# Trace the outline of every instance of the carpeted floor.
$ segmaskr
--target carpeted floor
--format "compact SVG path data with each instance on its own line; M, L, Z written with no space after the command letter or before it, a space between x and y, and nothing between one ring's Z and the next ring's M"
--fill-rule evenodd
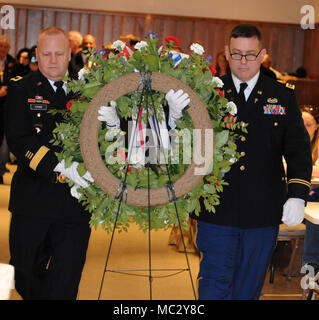
M131 225L127 233L115 234L107 266L107 270L123 270L120 272L106 271L104 279L100 299L105 300L192 300L196 291L196 277L198 272L199 262L198 256L192 253L187 254L193 281L194 291L190 277L190 273L187 269L187 263L185 253L178 252L175 246L168 245L170 230L164 231L151 231L151 263L153 279L150 286L149 271L138 271L138 269L149 269L149 259L148 234L138 230L137 225ZM78 300L98 300L107 253L110 242L110 235L101 229L96 230L92 229L85 267L83 273L78 296ZM301 276L294 277L291 281L287 281L282 272L287 265L287 249L282 248L278 259L279 263L275 274L275 280L273 284L269 284L269 273L266 277L263 290L262 300L301 300L303 291L300 286ZM11 214L7 211L10 189L10 183L15 166L9 166L11 173L5 174L4 180L5 184L0 186L0 263L8 263L10 255L8 245L8 234ZM11 300L22 300L14 289L11 295ZM134 271L125 271L129 269ZM160 271L155 270L164 269Z
M115 233L107 266L107 270L123 270L120 272L106 271L100 296L100 300L147 300L151 298L155 300L170 299L194 299L194 291L196 292L196 277L198 272L199 262L198 256L192 253L188 253L188 259L193 280L194 289L192 284L185 254L177 251L175 246L168 245L169 231L151 231L151 267L153 280L150 286L149 275L149 245L148 234L138 230L136 224L132 224L127 233ZM98 300L108 250L111 236L100 228L98 230L92 229L85 267L83 273L78 296L78 300ZM0 186L0 263L8 263L10 255L8 245L8 235L11 213L7 210L9 197L12 174L5 174L4 180L5 184ZM13 290L11 300L17 300L21 299L17 292ZM14 166L9 166L10 171L14 171ZM161 271L153 271L159 269L166 269ZM123 271L129 269L134 271ZM142 269L147 271L136 271Z

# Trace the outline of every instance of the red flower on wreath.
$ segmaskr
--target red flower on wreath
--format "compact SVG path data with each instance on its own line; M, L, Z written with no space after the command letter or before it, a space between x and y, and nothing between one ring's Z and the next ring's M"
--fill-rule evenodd
M219 92L219 96L223 98L224 96L224 95L223 91L217 88L215 90Z
M210 65L209 68L212 74L212 76L215 76L217 72L213 65Z
M224 117L224 124L226 128L231 129L232 125L235 125L235 117L232 115L230 114ZM227 121L228 118L231 121Z
M165 38L165 42L169 45L170 45L170 41L173 41L174 42L174 46L176 47L180 47L180 42L178 38L174 36L169 36Z
M72 106L72 103L74 99L72 99L68 101L66 105L67 110L69 111Z

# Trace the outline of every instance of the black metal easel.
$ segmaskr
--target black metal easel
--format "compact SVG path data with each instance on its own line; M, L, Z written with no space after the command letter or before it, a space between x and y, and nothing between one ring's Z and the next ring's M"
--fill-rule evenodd
M124 199L124 194L127 198L127 183L126 185L128 171L128 167L130 163L131 152L132 148L129 151L127 164L125 170L125 174L124 179L117 188L116 199L119 199L119 204L113 228L110 242L105 263L104 270L99 291L98 300L100 299L106 272L115 272L119 273L145 277L145 275L127 273L131 271L148 271L150 298L152 301L152 279L156 277L152 277L152 271L170 271L175 273L160 277L167 277L175 275L185 271L189 272L190 279L195 301L196 299L196 294L193 281L184 238L176 203L176 197L173 183L172 183L167 161L165 161L168 178L167 189L169 202L174 202L175 211L181 236L187 265L187 269L152 269L151 256L151 226L150 203L150 163L148 163L144 166L148 169L148 233L149 259L149 269L130 269L108 270L107 267L110 256L110 254L116 228L118 217L122 202ZM159 128L158 124L158 120L155 109L154 101L151 94L152 88L152 72L146 72L141 74L141 81L137 89L138 90L139 86L143 85L141 97L139 104L141 107L144 97L146 98L146 103L147 119L149 119L149 106L153 111L157 128ZM159 148L162 144L162 140L157 130L155 130ZM134 138L137 125L137 120L133 134ZM149 100L151 100L151 106Z

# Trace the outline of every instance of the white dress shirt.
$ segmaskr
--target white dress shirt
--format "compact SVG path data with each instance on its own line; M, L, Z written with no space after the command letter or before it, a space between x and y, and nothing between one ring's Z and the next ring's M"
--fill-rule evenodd
M53 80L47 79L55 92L56 92L57 88L54 84L55 81ZM64 90L66 95L67 93L67 89L65 81L62 87Z
M240 85L242 82L246 82L248 86L247 87L244 91L244 93L246 101L248 100L249 96L254 88L256 84L259 77L260 71L254 76L254 77L247 81L242 81L236 77L233 73L231 75L238 94L240 90Z

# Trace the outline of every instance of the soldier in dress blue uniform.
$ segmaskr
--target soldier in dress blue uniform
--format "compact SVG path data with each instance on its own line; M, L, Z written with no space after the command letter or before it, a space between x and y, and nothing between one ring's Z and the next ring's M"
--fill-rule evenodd
M197 244L201 254L200 270L198 275L199 299L259 299L268 265L276 242L279 224L283 222L289 226L293 226L302 222L304 215L304 207L309 191L312 168L311 151L308 135L303 123L293 86L282 84L260 73L260 67L266 51L262 46L260 31L253 25L239 25L233 29L229 39L229 43L225 48L227 59L232 73L222 78L226 98L235 102L238 109L238 120L248 123L247 132L237 143L241 158L224 177L229 186L225 187L220 199L220 205L216 206L216 213L208 212L203 204L198 223ZM287 175L285 175L282 157L287 161Z
M69 41L63 30L56 28L49 28L40 32L37 43L37 58L39 66L39 71L31 73L23 78L19 77L13 78L9 84L8 97L6 108L6 134L9 146L13 153L17 157L18 168L12 180L9 208L12 214L10 229L10 245L11 263L15 268L16 289L23 299L76 299L81 274L85 261L90 232L89 222L90 216L70 193L68 185L64 183L67 177L85 188L88 184L87 179L92 181L88 174L84 177L80 177L77 171L78 163L74 162L69 169L65 167L64 161L59 162L55 154L57 150L50 142L56 123L62 120L59 115L54 115L47 112L53 109L65 109L67 100L65 83L60 80L64 77L70 58Z

